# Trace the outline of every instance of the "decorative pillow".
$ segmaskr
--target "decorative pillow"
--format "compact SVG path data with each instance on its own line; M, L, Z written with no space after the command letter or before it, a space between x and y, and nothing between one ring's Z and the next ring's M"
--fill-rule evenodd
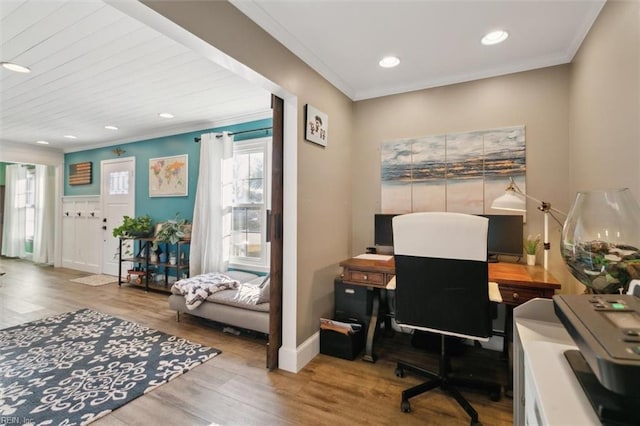
M244 283L239 286L233 299L236 302L248 305L254 305L258 304L260 289L258 286L247 283Z
M259 287L260 291L259 292L259 296L257 302L258 304L262 303L266 303L269 302L270 298L270 277L268 274L262 283Z
M261 277L260 278L262 279L260 284L259 285L260 288L263 288L265 285L268 286L270 282L270 274L265 275L267 276Z
M239 287L234 298L234 301L249 305L254 305L269 302L270 275L264 276L257 276L254 278L242 283Z

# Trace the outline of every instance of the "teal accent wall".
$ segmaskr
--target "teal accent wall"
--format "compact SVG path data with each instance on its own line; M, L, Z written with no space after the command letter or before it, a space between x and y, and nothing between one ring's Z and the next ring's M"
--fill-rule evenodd
M199 162L200 144L194 142L194 138L198 138L205 133L229 131L236 132L267 127L272 127L272 118L226 126L152 139L65 154L64 166L64 196L75 196L100 195L100 161L119 158L113 151L116 147L124 151L120 157L135 157L136 191L136 216L148 214L152 219L154 223L161 222L174 217L177 212L182 218L192 221L199 168ZM188 154L188 197L149 197L149 159L177 155ZM69 164L92 161L92 184L72 186L68 184ZM260 138L273 135L270 130L236 135L233 140L238 141Z

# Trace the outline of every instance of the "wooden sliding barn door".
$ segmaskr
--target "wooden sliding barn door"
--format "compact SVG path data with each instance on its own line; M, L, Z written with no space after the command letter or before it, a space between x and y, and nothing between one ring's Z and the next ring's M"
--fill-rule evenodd
M283 148L284 100L272 94L271 100L273 115L272 160L272 188L271 211L269 217L269 230L268 237L271 245L270 274L270 311L269 340L267 348L267 368L272 371L278 367L278 352L282 342L282 280L283 258Z

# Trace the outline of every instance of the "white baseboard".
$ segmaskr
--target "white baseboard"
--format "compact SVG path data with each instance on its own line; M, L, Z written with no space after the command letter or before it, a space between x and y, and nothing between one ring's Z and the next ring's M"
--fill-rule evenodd
M311 336L295 349L292 349L281 347L279 351L279 367L277 368L290 372L297 373L319 353L320 344L318 331Z

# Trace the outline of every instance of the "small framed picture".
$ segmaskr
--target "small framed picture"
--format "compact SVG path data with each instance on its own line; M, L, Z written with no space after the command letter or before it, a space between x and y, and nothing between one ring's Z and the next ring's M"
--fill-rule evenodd
M326 147L328 142L328 115L320 111L307 103L305 114L305 139L309 141Z

